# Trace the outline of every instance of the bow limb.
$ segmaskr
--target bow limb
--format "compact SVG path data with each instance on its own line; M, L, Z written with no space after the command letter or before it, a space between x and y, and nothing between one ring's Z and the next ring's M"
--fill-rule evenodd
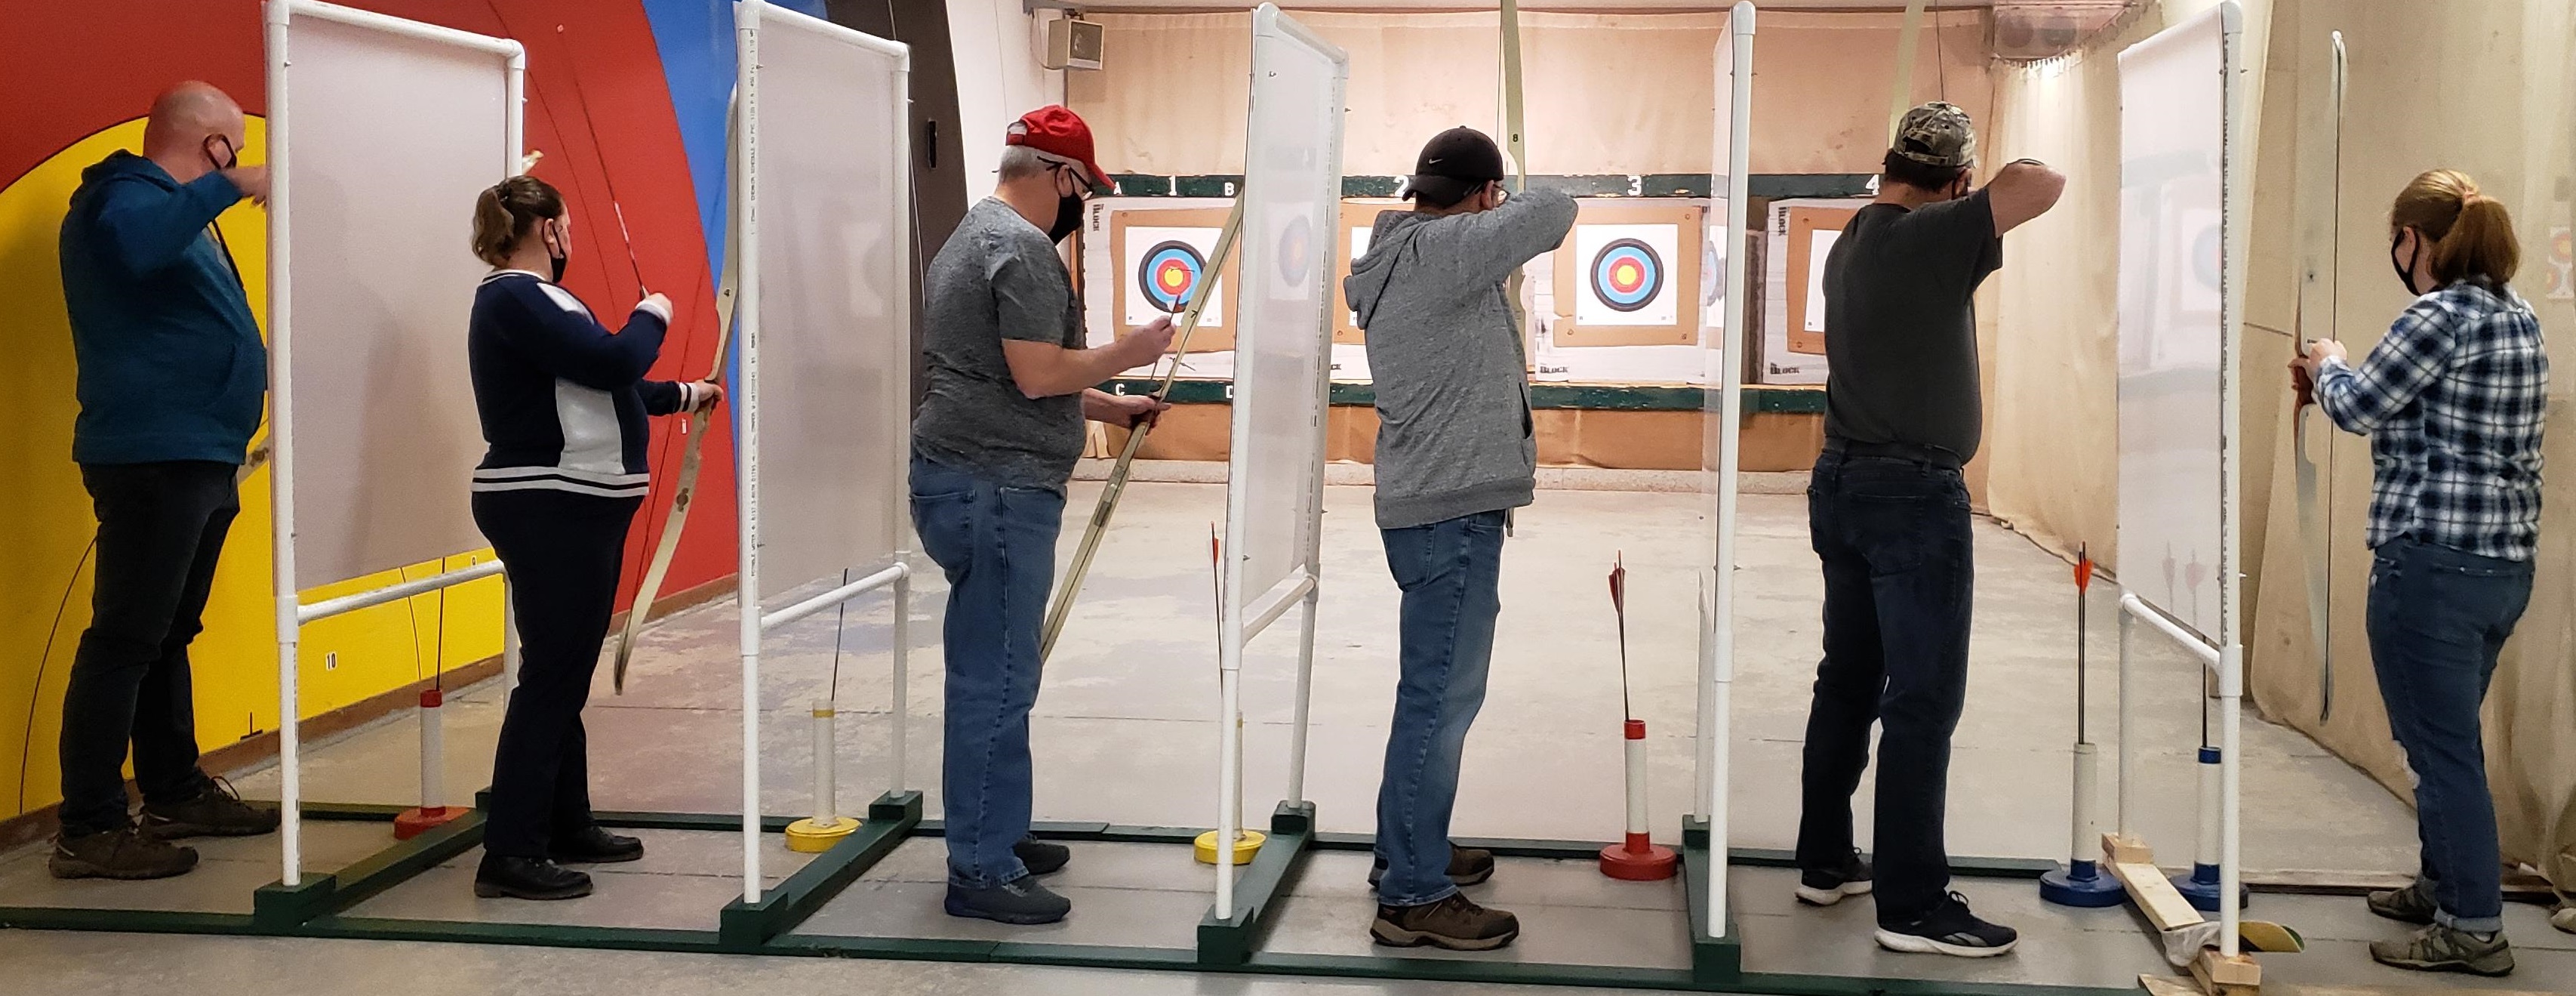
M1517 0L1500 0L1500 58L1504 80L1503 101L1505 144L1513 166L1512 193L1517 194L1526 189L1527 178L1522 57ZM1522 350L1526 368L1528 364L1528 338L1530 334L1523 298L1524 271L1517 267L1506 279L1507 305L1513 318L1515 346Z
M702 467L703 442L710 428L712 408L701 408L690 415L672 506L618 638L612 668L612 689L621 696L634 647L665 582L686 523ZM733 303L738 289L739 232L733 186L729 180L727 229L724 247L724 261L716 293L715 312L718 320L715 347L705 380L719 380L725 368L733 322ZM728 145L738 140L735 123L728 109Z
M1049 606L1041 632L1040 661L1045 662L1070 616L1071 609L1127 482L1133 460L1153 425L1145 423L1134 426L1105 484L1074 557ZM1159 401L1167 397L1177 379L1192 333L1196 330L1216 279L1201 281L1177 322L1174 349L1168 370L1153 396ZM1231 255L1243 219L1244 201L1238 194L1203 271L1209 274L1221 273Z

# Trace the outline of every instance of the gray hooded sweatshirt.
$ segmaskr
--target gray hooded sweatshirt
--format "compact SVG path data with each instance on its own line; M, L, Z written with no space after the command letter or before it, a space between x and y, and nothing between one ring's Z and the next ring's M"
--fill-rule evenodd
M1409 210L1386 210L1376 220L1368 253L1355 261L1343 287L1365 337L1380 424L1375 447L1376 519L1384 530L1420 526L1468 515L1529 505L1533 500L1536 452L1529 407L1525 352L1503 288L1509 274L1563 242L1577 217L1574 200L1560 192L1534 189L1512 197L1493 211L1437 217Z

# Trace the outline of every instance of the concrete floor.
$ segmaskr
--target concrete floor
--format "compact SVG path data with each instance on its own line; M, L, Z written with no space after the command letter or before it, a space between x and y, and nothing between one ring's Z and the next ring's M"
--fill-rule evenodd
M1615 553L1629 566L1630 702L1650 726L1650 790L1657 837L1672 838L1690 801L1698 578L1690 559L1708 540L1692 494L1545 490L1508 545L1491 696L1470 742L1454 831L1460 835L1611 840L1620 829L1619 662L1604 578ZM1133 484L1047 676L1035 721L1040 819L1208 827L1215 819L1215 632L1204 524L1223 518L1223 489L1212 484ZM1981 522L1974 674L1952 764L1949 846L1960 857L2062 857L2066 846L2068 745L2074 735L2074 596L2066 566L1998 527ZM435 954L480 980L521 979L548 991L685 992L716 961L728 980L824 981L888 992L1265 992L1320 982L1034 969L271 941L0 934L0 947L94 954L48 957L45 972L188 950L221 962L313 946L316 978L359 979ZM609 695L604 668L587 720L600 808L729 812L740 807L740 690L733 607L719 602L677 615L649 631L623 697ZM1731 793L1737 846L1787 847L1795 834L1799 756L1821 591L1797 496L1743 497ZM2030 940L2016 957L1978 964L1885 955L1868 944L1865 902L1823 912L1790 907L1785 873L1741 868L1732 875L1749 970L2120 986L2162 965L2130 913L2045 908L2025 883L1961 881L1982 912L2023 927ZM1367 488L1329 488L1307 786L1325 830L1373 831L1373 796L1395 681L1396 599L1369 515ZM890 605L875 597L774 634L761 677L764 810L794 813L809 806L810 704L838 685L843 798L853 805L889 783ZM2252 718L2245 725L2245 854L2249 869L2389 873L2413 867L2413 820L2399 800L2301 736ZM721 834L658 834L651 861L602 880L603 899L538 909L471 899L460 861L369 901L369 915L704 927L739 886L736 841ZM1582 865L1515 860L1479 895L1522 914L1529 929L1507 958L1666 966L1687 959L1677 887L1612 884ZM1182 947L1207 902L1208 871L1161 847L1085 844L1063 884L1078 913L1043 939ZM2188 861L2194 826L2197 664L2178 650L2140 639L2141 829L2169 865ZM939 915L937 846L914 840L806 923L806 933L978 937L999 929ZM2306 931L2311 953L2266 959L2268 978L2296 984L2424 985L2367 963L2363 941L2399 935L2348 900L2264 896L2258 912ZM1247 812L1262 813L1285 794L1298 620L1292 612L1256 642L1245 666ZM311 748L304 763L308 798L352 802L413 802L417 789L417 719L402 715ZM1321 854L1283 912L1272 950L1367 954L1362 855ZM192 876L163 886L46 885L62 904L243 906L274 844L260 841ZM940 581L929 571L913 604L908 783L937 799ZM446 786L454 799L486 783L499 691L490 683L449 699ZM2551 931L2537 909L2516 909L2511 932L2522 952L2521 980L2576 980L2576 939ZM2093 739L2114 742L2115 594L2106 584L2092 594ZM0 858L0 892L40 886L40 860ZM1063 548L1068 556L1099 485L1076 484ZM314 826L326 862L350 827ZM255 796L276 791L273 771L239 780ZM1444 993L1440 987L1390 985L1365 991ZM771 840L771 876L793 868ZM1869 822L1866 785L1858 805L1863 846Z

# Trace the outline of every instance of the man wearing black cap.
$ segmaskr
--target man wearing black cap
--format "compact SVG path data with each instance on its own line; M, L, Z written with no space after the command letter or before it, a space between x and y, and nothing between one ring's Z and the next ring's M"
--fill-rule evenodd
M1530 260L1560 245L1576 218L1572 198L1555 191L1505 192L1503 155L1488 136L1463 126L1439 134L1423 149L1406 192L1414 209L1379 214L1368 253L1356 261L1344 289L1365 332L1380 424L1375 446L1376 514L1391 572L1403 593L1400 611L1401 674L1378 803L1375 940L1392 945L1490 951L1517 937L1517 918L1470 902L1457 887L1484 881L1495 867L1490 852L1455 847L1447 839L1465 736L1483 700L1499 602L1499 560L1508 510L1532 503L1536 459L1521 336L1503 282Z
M1978 919L1949 885L1944 829L1950 740L1962 710L1966 683L1973 574L1968 497L1960 470L1981 441L1981 408L1972 296L1983 279L2001 265L2001 235L2051 208L2065 178L2032 159L2007 164L1984 189L1968 191L1976 140L1967 114L1937 101L1906 112L1886 157L1878 197L1852 217L1824 262L1825 326L1829 371L1825 444L1809 486L1811 538L1824 572L1823 649L1805 741L1797 898L1817 906L1872 891L1873 868L1854 851L1851 798L1868 763L1871 722L1881 724L1875 822L1877 942L1890 950L1981 957L2005 954L2018 942L2013 929Z

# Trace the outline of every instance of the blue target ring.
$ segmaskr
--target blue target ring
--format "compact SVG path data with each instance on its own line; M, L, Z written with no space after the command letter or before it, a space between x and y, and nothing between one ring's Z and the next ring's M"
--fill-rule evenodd
M1181 241L1165 241L1154 246L1142 256L1135 277L1136 283L1149 305L1165 313L1178 314L1186 309L1201 280L1205 278L1206 261L1197 249Z
M1631 238L1624 238L1609 243L1596 254L1588 270L1590 283L1595 295L1601 302L1615 311L1632 312L1644 309L1660 295L1665 281L1665 266L1658 253L1643 241Z

